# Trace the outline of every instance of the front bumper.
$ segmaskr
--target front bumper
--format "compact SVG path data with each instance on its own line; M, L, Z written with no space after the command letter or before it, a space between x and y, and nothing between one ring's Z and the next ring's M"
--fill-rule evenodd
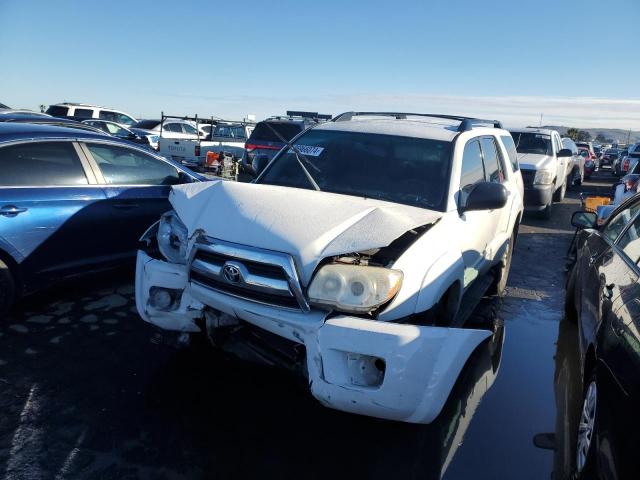
M207 307L220 311L290 340L304 344L307 357L306 365L311 392L325 406L349 412L392 420L416 423L430 423L439 414L459 374L472 351L492 333L487 330L429 327L375 321L344 315L329 317L326 311L314 310L307 313L278 308L230 296L188 281L188 267L153 259L140 250L137 258L136 281L136 302L138 310L143 319L164 329L185 332L200 332L196 321ZM173 311L167 312L155 310L149 304L149 291L153 286L183 291L179 303ZM379 381L367 382L372 377L370 357L383 362L384 368Z
M531 185L525 186L524 193L524 205L526 210L542 210L548 205L552 203L554 184L550 184L548 185Z

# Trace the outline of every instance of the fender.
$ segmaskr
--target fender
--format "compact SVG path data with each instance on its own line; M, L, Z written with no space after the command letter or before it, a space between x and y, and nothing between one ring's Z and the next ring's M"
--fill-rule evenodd
M416 305L415 313L419 313L427 310L433 307L450 287L450 286L457 282L462 287L464 276L464 262L459 252L447 251L437 259L434 263L427 271L423 280ZM458 306L464 290L460 287L460 294L457 300Z
M0 249L8 254L18 265L24 260L24 256L15 248L14 248L12 244L2 237L0 237Z

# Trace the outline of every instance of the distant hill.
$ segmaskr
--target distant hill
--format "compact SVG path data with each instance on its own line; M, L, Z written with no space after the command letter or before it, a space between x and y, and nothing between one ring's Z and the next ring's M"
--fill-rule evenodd
M598 134L602 134L605 138L613 140L616 143L626 143L628 138L630 138L630 143L635 143L640 142L640 131L631 131L629 137L629 131L620 129L594 128L564 127L566 126L546 126L543 128L547 128L557 130L563 137L568 129L569 128L578 128L581 130L589 132L592 138L595 139Z

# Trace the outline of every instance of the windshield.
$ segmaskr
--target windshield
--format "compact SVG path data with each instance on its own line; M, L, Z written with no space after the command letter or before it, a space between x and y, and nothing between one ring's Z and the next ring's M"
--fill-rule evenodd
M299 161L293 149L284 149L275 158L259 179L259 183L309 189L315 188L304 169L322 191L371 198L443 211L449 178L451 142L376 134L317 130L312 130L294 142L301 155Z
M251 141L282 142L278 136L273 130L274 130L281 136L288 141L293 138L302 131L303 127L299 124L290 122L269 122L269 125L265 124L268 122L259 122L256 126L250 137Z
M553 155L551 139L549 135L530 132L510 132L516 145L517 153L526 154Z

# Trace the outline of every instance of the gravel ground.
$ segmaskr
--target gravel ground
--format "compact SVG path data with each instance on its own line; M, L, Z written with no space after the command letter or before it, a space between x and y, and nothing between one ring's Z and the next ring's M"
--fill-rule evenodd
M290 478L302 476L317 478L332 475L383 478L549 478L554 468L553 453L533 447L533 434L554 430L555 408L553 393L554 355L564 293L564 257L572 235L568 217L578 204L575 190L557 207L551 222L525 216L514 256L507 297L499 305L496 300L483 300L476 315L492 311L504 324L505 341L491 385L485 370L465 372L440 417L430 426L411 426L350 415L322 408L308 393L299 380L284 373L239 362L216 353L168 346L159 333L140 319L135 311L131 269L54 287L22 301L0 328L0 474L9 479L104 479L117 478L146 479L268 477ZM611 185L613 178L602 172L589 187ZM486 394L476 395L481 382L492 387Z

